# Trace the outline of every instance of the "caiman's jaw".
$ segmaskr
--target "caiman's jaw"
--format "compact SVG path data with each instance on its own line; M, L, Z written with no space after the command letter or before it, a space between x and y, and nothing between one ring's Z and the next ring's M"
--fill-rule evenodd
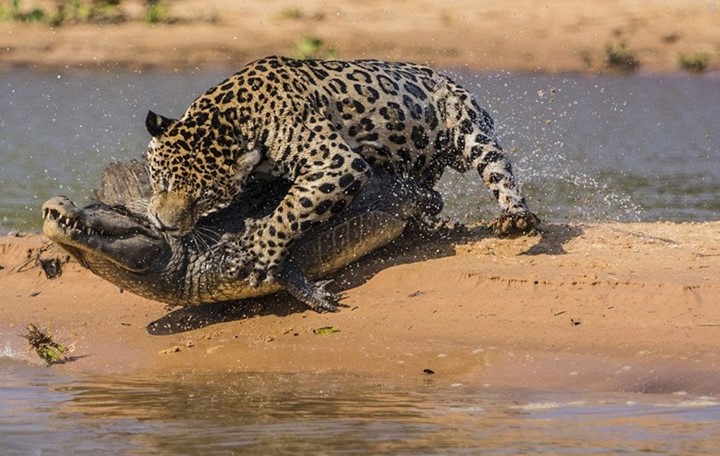
M46 236L70 252L88 267L97 262L108 261L130 272L141 273L158 266L169 255L169 246L165 239L145 220L130 213L100 203L82 209L77 207L68 198L60 196L48 200L43 206L43 215L44 221L43 230Z

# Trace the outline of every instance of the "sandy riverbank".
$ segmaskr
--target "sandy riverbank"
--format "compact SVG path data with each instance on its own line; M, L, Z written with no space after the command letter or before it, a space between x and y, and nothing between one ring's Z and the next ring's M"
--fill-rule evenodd
M0 67L25 66L45 68L126 66L140 68L186 69L216 67L235 69L256 58L271 54L294 55L304 38L317 38L325 43L318 55L325 56L329 47L341 58L374 58L422 62L441 67L467 66L479 70L564 71L605 71L605 46L624 44L639 59L641 71L656 72L677 71L679 54L707 53L710 57L710 69L720 68L720 3L708 0L629 1L577 2L570 0L543 2L524 0L515 2L462 0L439 2L422 0L400 1L371 0L360 3L350 0L296 2L291 0L232 2L220 0L177 0L169 3L162 17L175 23L144 23L142 1L124 0L121 11L126 20L120 24L70 23L52 27L46 23L0 22ZM49 16L55 2L38 0L21 2L28 11L33 6L45 7Z
M124 293L72 261L64 266L62 276L51 280L33 263L20 267L48 241L41 235L0 238L0 344L34 361L19 334L30 321L49 328L59 341L74 346L73 361L52 368L71 372L156 374L162 372L342 372L400 380L425 375L423 369L432 369L435 379L507 386L636 391L720 393L717 381L720 363L720 222L696 224L651 223L568 226L550 225L544 235L504 241L479 235L455 243L443 242L390 255L395 259L382 263L382 255L360 268L360 278L346 273L336 280L349 283L342 312L321 315L298 307L285 295L252 302L234 311L213 306L169 314L161 304ZM340 332L315 336L313 329L333 325ZM42 257L64 257L63 253L50 248Z
M298 308L285 296L251 302L247 311L210 308L168 314L163 305L121 292L73 262L64 265L62 277L49 280L33 261L21 268L48 241L42 236L0 237L0 346L7 352L29 357L24 340L17 336L28 322L49 328L60 341L74 347L72 361L52 368L72 372L129 372L152 375L159 372L224 371L340 372L400 379L421 376L429 368L440 381L516 386L659 392L686 391L720 394L720 222L697 224L650 223L549 226L544 236L508 240L480 237L425 247L419 256L403 254L384 264L378 259L363 268L363 280L350 277L342 312L321 315ZM639 58L642 72L676 72L680 53L708 52L711 69L717 69L720 46L720 4L706 1L665 1L543 2L459 1L308 1L239 2L176 0L166 13L178 23L151 25L140 21L139 2L124 1L130 20L120 24L80 24L57 26L0 21L0 69L23 66L37 69L75 67L187 69L213 67L236 69L255 58L270 54L294 54L302 38L319 38L341 58L374 58L416 61L442 67L467 66L477 70L564 71L604 72L604 46L624 42ZM328 325L340 329L336 334L315 335L312 330ZM148 333L147 324L159 320L155 334ZM64 257L64 253L51 249L42 255ZM196 329L179 332L176 324Z

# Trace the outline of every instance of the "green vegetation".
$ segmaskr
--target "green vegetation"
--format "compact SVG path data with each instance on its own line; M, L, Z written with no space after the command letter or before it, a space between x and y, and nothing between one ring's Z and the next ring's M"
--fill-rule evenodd
M303 37L296 45L292 53L295 58L302 59L336 59L338 56L336 51L332 48L327 48L323 40L317 37Z
M69 23L84 23L88 22L97 23L120 22L125 19L119 9L120 0L60 0L55 3L55 9L47 11L40 8L27 9L23 7L21 0L12 0L9 5L0 4L0 20L9 21L46 23L53 26L57 26Z
M639 67L640 63L634 52L628 49L627 45L623 40L619 45L615 46L611 44L606 45L605 50L605 62L607 66L613 69L624 71L634 71Z
M288 7L283 9L278 13L275 16L277 19L287 21L314 21L316 22L325 20L325 13L321 11L314 13L309 13L305 11L299 7Z
M45 23L54 26L77 23L119 23L129 20L121 10L121 0L56 0L54 8L43 9L39 8L28 9L23 7L22 0L13 0L0 3L0 20L5 21L28 22L36 22ZM168 16L164 0L145 0L146 6L144 16L139 19L149 23L172 23L178 21Z
M145 14L145 21L149 23L158 23L168 21L166 10L164 5L158 0L147 1L148 5Z
M688 55L684 54L680 54L678 61L681 68L686 71L698 73L706 70L708 66L710 59L710 54L703 52L698 52Z
M279 14L279 19L294 20L299 20L304 17L304 13L300 8L296 7L290 7L282 10Z
M56 26L72 23L114 23L123 22L125 19L119 8L119 0L104 0L100 1L82 0L65 0L57 3L55 14L49 15L51 25Z
M0 20L5 21L34 22L41 22L45 20L46 14L42 9L34 8L28 11L24 11L21 5L21 0L11 0L10 5L0 4Z
M38 356L45 361L46 365L50 366L54 363L67 360L65 354L69 351L65 346L53 340L51 336L46 331L40 330L35 324L28 324L26 327L29 333L19 335L28 341L31 348L34 349Z
M326 327L322 327L315 329L313 329L313 334L318 335L327 335L336 333L341 331L337 327L329 326L324 326Z

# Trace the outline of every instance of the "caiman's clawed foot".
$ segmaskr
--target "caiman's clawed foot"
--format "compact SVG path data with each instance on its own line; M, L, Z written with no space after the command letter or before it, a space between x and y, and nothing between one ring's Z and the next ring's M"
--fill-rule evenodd
M302 301L312 309L318 312L336 312L339 310L338 303L340 296L325 289L325 287L333 281L331 280L326 280L313 283L308 282L309 287L306 287L300 295L294 293L294 296Z
M540 224L540 219L530 211L512 214L506 213L499 217L491 226L494 234L503 237L510 237L528 234L534 232Z
M291 295L317 312L334 312L338 311L338 306L339 296L329 291L324 288L333 281L326 280L313 283L308 281L294 263L286 261L281 268L281 271L277 278L277 282L285 288Z

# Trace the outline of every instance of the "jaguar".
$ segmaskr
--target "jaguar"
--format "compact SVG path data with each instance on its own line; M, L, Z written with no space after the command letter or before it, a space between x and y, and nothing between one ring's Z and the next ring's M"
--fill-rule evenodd
M255 176L270 175L289 179L291 186L278 205L269 215L248 222L244 233L238 234L234 242L225 242L228 257L236 259L228 270L255 285L283 281L283 267L290 248L305 232L344 209L379 169L431 190L448 167L460 172L475 170L498 202L502 213L493 225L500 236L530 233L539 225L539 218L531 212L515 181L510 160L495 137L493 119L461 85L425 65L375 60L340 61L302 60L273 56L255 61L195 99L179 120L148 111L145 124L151 138L147 151L153 194L147 209L149 218L159 229L181 237L190 233L199 219L229 205ZM328 300L320 300L314 310L335 310L335 305Z

